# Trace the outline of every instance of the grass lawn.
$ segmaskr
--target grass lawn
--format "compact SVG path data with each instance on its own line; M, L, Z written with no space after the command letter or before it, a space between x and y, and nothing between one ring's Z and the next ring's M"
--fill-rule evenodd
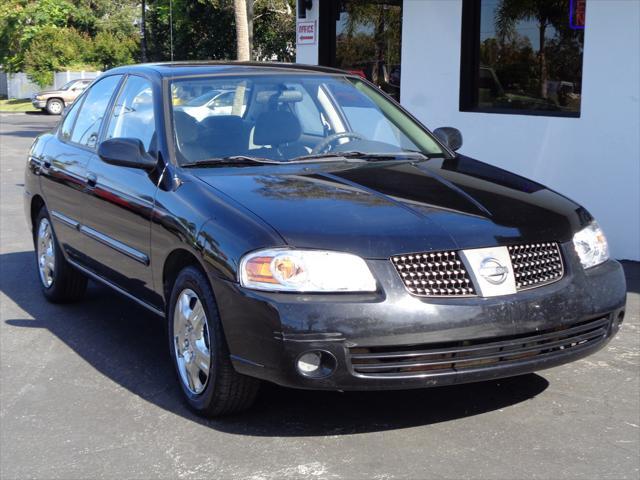
M30 99L2 99L0 102L0 111L7 112L23 112L38 111L32 105Z

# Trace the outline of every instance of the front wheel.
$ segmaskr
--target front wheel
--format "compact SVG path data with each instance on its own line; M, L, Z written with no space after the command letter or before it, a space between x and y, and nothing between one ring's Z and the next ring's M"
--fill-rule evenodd
M71 302L81 299L86 289L87 283L87 278L67 262L59 246L52 227L50 218L44 205L39 212L34 223L34 239L37 267L42 291L47 300L56 303Z
M170 351L183 393L190 407L199 414L210 417L241 411L251 406L257 394L259 383L257 379L238 374L232 366L215 300L207 280L201 271L194 267L188 267L180 272L174 284L171 295L168 313L168 327Z
M47 113L48 113L52 115L61 115L64 109L64 103L59 99L51 99L47 101L46 108Z

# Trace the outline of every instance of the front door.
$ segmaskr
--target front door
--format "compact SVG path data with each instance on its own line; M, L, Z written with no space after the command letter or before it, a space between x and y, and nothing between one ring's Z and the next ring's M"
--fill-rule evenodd
M87 237L85 249L91 270L144 302L157 306L160 301L153 292L153 281L150 263L150 225L158 177L141 169L108 164L96 155L89 162L88 173L91 183L82 230ZM146 150L155 156L156 129L154 109L154 95L152 85L148 79L134 75L129 75L120 91L109 116L105 130L105 138L135 138L141 140Z
M95 155L95 149L103 117L112 95L121 79L121 74L100 79L79 101L74 104L64 118L55 138L47 145L45 157L41 159L40 175L42 189L58 242L68 256L82 263L82 256L84 237L79 230L84 214L87 185L87 166L91 157Z

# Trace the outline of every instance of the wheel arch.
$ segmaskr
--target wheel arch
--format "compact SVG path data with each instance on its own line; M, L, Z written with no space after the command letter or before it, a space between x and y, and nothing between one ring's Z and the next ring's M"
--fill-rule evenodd
M38 214L41 208L45 206L45 202L42 196L38 194L34 194L31 200L30 211L30 217L32 232L35 227L35 221Z
M203 267L200 261L194 253L184 248L176 248L168 254L163 264L162 273L162 291L166 305L168 305L172 287L179 273L186 267L193 266L203 271L206 276L206 271Z

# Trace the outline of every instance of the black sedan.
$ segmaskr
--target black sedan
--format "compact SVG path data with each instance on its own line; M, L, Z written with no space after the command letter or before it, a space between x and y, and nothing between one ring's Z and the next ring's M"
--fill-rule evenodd
M592 216L582 206L532 181L456 153L463 139L453 127L429 131L380 90L360 77L336 70L276 64L173 64L127 66L105 72L70 108L55 131L39 136L31 149L26 170L25 211L33 232L40 283L45 297L55 303L80 299L90 278L106 284L166 320L170 350L184 395L192 409L209 416L245 409L254 401L260 380L306 389L359 390L419 388L517 375L573 361L601 349L618 330L624 316L626 286L620 264L610 259L606 238ZM215 91L234 92L228 108L199 111L197 117L184 107L191 100Z

